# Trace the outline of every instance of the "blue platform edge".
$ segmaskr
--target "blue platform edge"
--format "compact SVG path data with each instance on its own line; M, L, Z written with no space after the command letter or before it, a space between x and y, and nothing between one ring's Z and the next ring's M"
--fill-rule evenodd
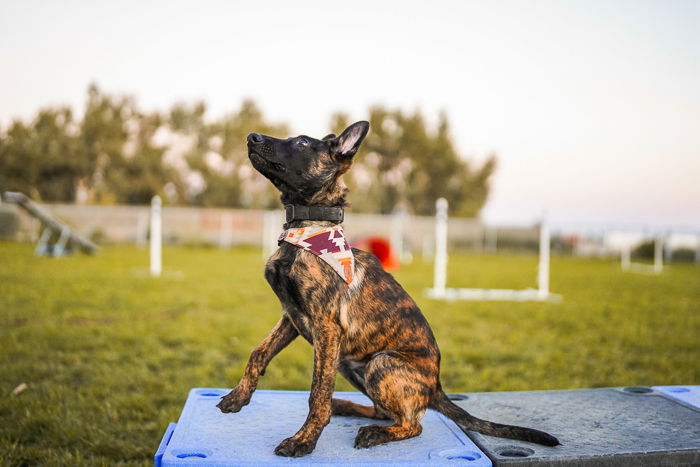
M441 466L454 465L455 459L472 467L491 467L493 462L452 421L429 409L422 420L423 431L421 435L411 439L365 449L355 449L352 444L359 427L374 424L388 425L392 422L353 417L334 417L324 430L313 453L300 458L287 458L274 455L274 448L284 439L294 434L302 426L308 411L308 391L279 391L259 390L255 392L249 405L236 414L222 414L216 406L222 396L231 390L216 388L194 388L190 392L178 422L169 424L154 458L155 467L174 467L181 466L208 467L300 465L324 466L347 465L379 467L386 466L415 466L422 465ZM335 397L366 404L372 403L363 394L351 392L334 392Z
M161 467L162 463L162 458L168 445L169 444L176 426L178 425L174 422L170 422L166 430L156 452L154 456L154 467Z
M690 385L686 386L653 386L652 389L661 393L668 397L675 399L695 408L700 409L700 386L695 386Z

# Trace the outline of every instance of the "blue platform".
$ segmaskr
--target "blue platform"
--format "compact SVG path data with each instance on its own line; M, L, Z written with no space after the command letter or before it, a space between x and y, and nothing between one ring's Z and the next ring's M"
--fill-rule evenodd
M223 414L216 407L220 397L228 393L228 389L195 388L190 391L179 421L169 425L155 456L155 467L196 466L219 466L360 465L377 467L406 465L531 466L700 466L700 386L656 386L570 390L459 394L450 396L459 405L476 416L500 422L534 427L554 434L563 442L561 446L551 447L463 432L452 421L429 409L422 421L423 431L419 437L366 449L354 449L353 442L359 428L374 423L390 423L351 417L333 417L311 454L295 459L276 456L273 450L282 440L294 434L304 422L308 411L308 392L262 390L255 392L250 404L237 414ZM358 393L334 393L337 397L368 404L366 397Z
M669 397L673 398L693 407L700 409L700 386L654 386L653 389Z
M392 423L352 417L334 417L324 430L313 453L301 458L291 459L274 455L274 448L284 439L291 436L301 427L308 413L308 392L259 390L254 393L251 403L236 414L222 414L215 404L230 390L220 389L196 388L191 390L177 425L171 423L155 456L155 467L195 466L210 467L277 465L312 465L319 466L346 465L364 465L373 467L411 465L454 466L454 461L458 459L474 467L492 466L491 461L452 421L433 411L428 411L422 421L423 431L420 437L366 449L355 449L352 444L360 427L372 424L388 424ZM369 400L361 393L335 393L334 397L370 404Z

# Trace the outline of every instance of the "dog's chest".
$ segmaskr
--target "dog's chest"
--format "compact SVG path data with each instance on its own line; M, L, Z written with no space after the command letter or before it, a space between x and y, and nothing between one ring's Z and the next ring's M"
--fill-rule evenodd
M271 287L282 303L284 310L289 316L297 329L304 338L311 341L313 333L313 322L334 313L341 289L345 285L339 277L329 266L324 264L315 256L294 246L283 244L279 250L271 257L265 268L265 277Z

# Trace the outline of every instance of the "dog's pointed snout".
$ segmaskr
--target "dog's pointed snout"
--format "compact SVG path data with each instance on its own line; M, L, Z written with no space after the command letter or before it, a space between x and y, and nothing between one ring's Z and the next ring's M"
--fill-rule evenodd
M248 142L253 143L259 143L263 142L263 137L261 134L257 133L250 133L248 136Z

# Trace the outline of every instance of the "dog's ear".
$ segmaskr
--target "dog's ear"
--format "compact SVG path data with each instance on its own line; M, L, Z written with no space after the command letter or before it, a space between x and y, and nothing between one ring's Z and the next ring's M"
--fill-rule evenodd
M336 135L333 133L331 133L322 138L322 141L327 141L336 138Z
M343 131L341 135L330 140L331 151L336 157L343 158L350 158L355 155L360 145L366 136L369 130L369 122L365 121L360 121L351 125Z

